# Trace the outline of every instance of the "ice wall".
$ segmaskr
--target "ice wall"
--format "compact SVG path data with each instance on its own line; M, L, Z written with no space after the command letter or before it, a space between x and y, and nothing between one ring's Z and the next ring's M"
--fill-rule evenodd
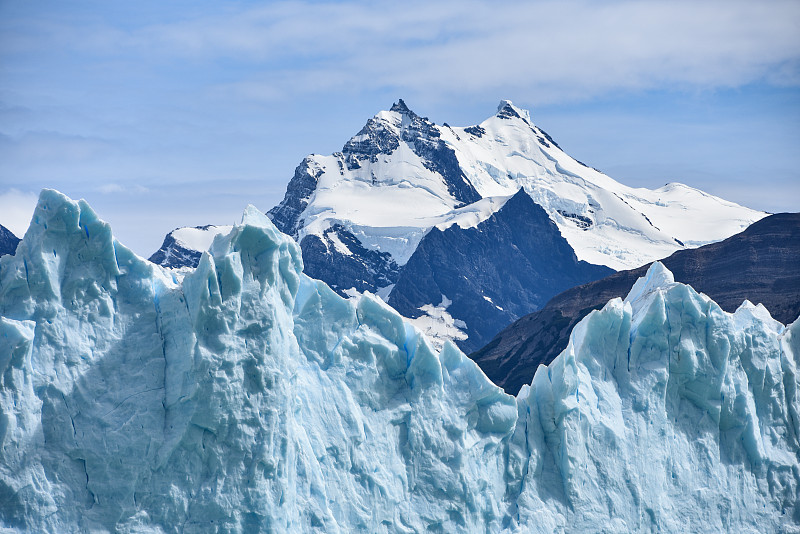
M685 285L674 283L671 273L658 262L635 285L625 300L613 299L600 312L593 312L574 329L567 349L548 367L540 366L530 387L524 386L517 399L521 414L513 440L514 461L510 465L521 485L517 504L519 525L539 521L541 505L561 511L552 524L576 531L658 532L796 532L800 530L798 439L800 428L797 367L800 350L800 320L785 329L762 308L746 302L733 314L724 313L714 302Z
M303 275L300 249L252 206L229 235L219 236L196 270L180 281L120 245L87 205L45 190L17 254L0 259L0 526L17 531L224 532L234 531L311 532L683 531L687 530L800 531L797 369L800 341L798 321L785 329L763 309L747 304L731 315L689 287L672 282L670 273L657 263L624 302L617 299L579 324L567 349L514 399L492 384L473 362L449 344L437 355L419 333L379 299L367 296L354 303L336 296L326 285Z

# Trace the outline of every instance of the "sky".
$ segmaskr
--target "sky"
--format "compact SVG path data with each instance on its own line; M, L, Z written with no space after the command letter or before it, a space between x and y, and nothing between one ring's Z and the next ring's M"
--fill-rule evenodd
M510 1L296 2L126 1L106 0L25 2L0 0L0 223L22 236L41 188L55 188L74 198L85 198L112 227L117 238L140 255L149 256L174 227L238 222L247 203L266 211L281 200L295 168L308 153L329 154L339 149L372 116L401 98L418 114L459 127L479 123L493 114L502 98L531 111L535 123L549 133L567 153L630 186L654 188L676 180L750 207L771 212L800 211L800 1Z

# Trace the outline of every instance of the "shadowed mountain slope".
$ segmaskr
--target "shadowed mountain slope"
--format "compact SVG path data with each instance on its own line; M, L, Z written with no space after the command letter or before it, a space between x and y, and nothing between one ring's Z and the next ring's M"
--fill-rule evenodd
M415 318L425 314L426 303L451 302L445 309L455 319L463 322L468 338L456 342L465 351L475 350L487 342L508 323L545 305L550 298L567 288L614 273L610 268L578 260L573 250L544 209L536 204L521 188L500 210L474 228L464 228L454 225L442 231L434 228L423 239L405 266L387 302L406 317Z

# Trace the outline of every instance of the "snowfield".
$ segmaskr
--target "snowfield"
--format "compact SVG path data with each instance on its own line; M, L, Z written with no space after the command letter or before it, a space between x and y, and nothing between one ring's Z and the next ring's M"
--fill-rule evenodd
M505 394L449 341L436 353L423 335L375 296L346 300L304 273L299 246L251 206L240 224L216 238L196 269L180 280L121 245L86 203L44 190L29 229L15 254L0 261L0 525L7 531L184 532L612 532L657 531L800 532L799 480L800 386L800 321L785 327L748 302L731 315L655 263L624 300L616 298L578 324L565 351L514 398Z

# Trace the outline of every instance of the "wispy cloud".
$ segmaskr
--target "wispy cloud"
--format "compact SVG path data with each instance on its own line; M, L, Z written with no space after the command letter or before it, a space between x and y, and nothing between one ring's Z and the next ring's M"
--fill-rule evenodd
M349 86L396 87L406 91L460 94L524 87L550 100L580 98L620 89L643 89L669 84L709 87L731 87L760 80L793 85L800 85L800 3L792 1L632 2L572 1L550 2L411 2L395 3L376 8L372 4L352 2L309 5L305 2L279 3L238 12L141 28L122 41L123 46L149 46L167 54L208 62L223 60L245 63L263 69L259 75L238 80L246 88L258 83L271 86L269 93L319 92Z
M65 162L78 162L96 159L100 155L110 150L112 146L110 142L98 138L79 135L71 135L53 131L27 131L18 136L1 135L0 140L0 156L4 161L0 168L13 158L17 158L22 161L33 161L40 164L48 161Z
M106 183L108 184L103 184L98 187L98 191L104 194L144 194L151 191L146 187L136 184L127 186L116 183Z
M468 1L424 2L416 1L379 5L353 1L329 3L281 2L216 10L208 15L175 17L171 22L121 28L97 22L89 28L60 27L54 22L41 22L63 45L98 55L131 54L150 58L153 62L188 61L203 65L225 62L230 68L220 86L259 99L355 88L360 92L389 86L405 93L471 94L525 89L542 101L559 101L590 97L611 91L645 89L670 84L706 87L732 87L757 81L800 86L800 3L793 1L611 1L480 2Z

